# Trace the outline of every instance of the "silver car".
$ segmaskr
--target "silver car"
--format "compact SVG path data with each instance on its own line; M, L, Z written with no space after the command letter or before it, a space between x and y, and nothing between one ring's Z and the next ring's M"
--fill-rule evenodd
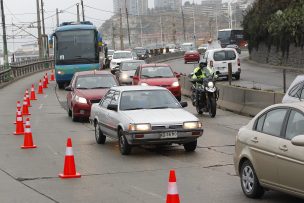
M197 117L183 109L188 104L184 102L179 103L173 95L166 89L161 87L145 86L122 86L111 88L104 97L99 104L92 104L90 120L95 127L95 136L97 144L104 144L106 140L106 136L119 140L119 147L121 154L125 155L130 154L132 147L138 145L146 145L150 144L155 145L162 144L164 145L173 143L183 145L185 150L190 152L195 150L197 145L197 140L203 133L202 124Z
M132 78L134 75L139 65L144 64L145 64L145 61L143 60L132 60L128 61L122 62L118 68L120 69L115 72L116 77L119 82L120 85L132 85Z

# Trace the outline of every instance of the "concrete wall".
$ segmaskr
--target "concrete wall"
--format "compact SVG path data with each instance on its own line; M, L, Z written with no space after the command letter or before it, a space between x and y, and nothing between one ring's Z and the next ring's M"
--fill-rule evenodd
M288 66L294 68L300 69L304 69L304 50L300 47L296 47L293 45L290 46L289 54L287 58L287 52L284 57L280 49L279 50L274 46L273 45L269 51L268 48L265 44L261 43L258 49L253 49L250 54L250 59L259 63L261 63L279 66Z

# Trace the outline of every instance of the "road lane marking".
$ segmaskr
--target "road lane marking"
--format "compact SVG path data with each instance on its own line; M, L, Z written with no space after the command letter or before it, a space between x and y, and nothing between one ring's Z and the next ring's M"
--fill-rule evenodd
M140 192L150 195L154 197L156 197L164 201L166 201L166 199L162 196L148 191L144 190L141 188L139 188L135 186L131 185L131 189L132 188Z
M43 108L43 104L39 104L41 105L37 108L40 110Z

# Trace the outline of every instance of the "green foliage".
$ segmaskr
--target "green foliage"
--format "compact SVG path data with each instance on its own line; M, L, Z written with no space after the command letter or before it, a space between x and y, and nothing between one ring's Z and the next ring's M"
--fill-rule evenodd
M282 50L283 54L288 53L289 48L290 44L294 44L303 47L304 45L304 0L256 0L252 7L247 11L244 17L243 24L244 31L245 35L245 39L249 41L249 50L253 50L251 49L254 48L258 49L259 43L263 42L267 44L269 48L273 45Z

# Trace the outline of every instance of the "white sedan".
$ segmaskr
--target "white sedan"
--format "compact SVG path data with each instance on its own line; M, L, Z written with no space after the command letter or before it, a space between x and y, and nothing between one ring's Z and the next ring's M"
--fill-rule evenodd
M132 53L131 51L115 51L113 54L112 59L110 65L110 69L113 70L119 66L121 62L130 60L134 60L135 58L135 57Z
M99 104L92 104L90 120L95 127L95 136L97 144L104 144L107 136L119 140L119 147L121 154L126 155L130 153L133 146L140 145L156 145L178 144L183 145L186 151L194 151L197 146L197 140L203 133L202 124L197 117L182 108L188 105L184 102L179 103L173 95L166 89L161 87L143 86L123 86L119 87L112 87L104 97Z

